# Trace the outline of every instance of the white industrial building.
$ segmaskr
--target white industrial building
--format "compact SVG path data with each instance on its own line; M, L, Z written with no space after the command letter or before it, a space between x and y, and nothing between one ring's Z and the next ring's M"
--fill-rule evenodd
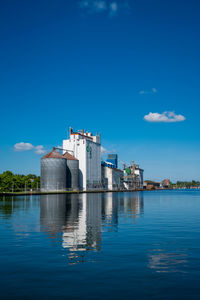
M72 128L70 128L70 134L69 139L63 141L63 151L70 151L79 161L79 185L80 189L86 190L93 189L101 187L101 140L100 135L94 135L90 132L86 132L83 130L74 133Z
M136 183L136 187L139 189L143 189L143 174L144 170L142 169L137 165L136 164L135 171L135 176L136 180L135 178Z
M133 164L132 165L128 167L124 166L124 174L123 178L124 182L124 187L127 189L143 189L143 174L144 170L139 167L139 165Z
M122 188L121 180L122 180L123 175L123 171L119 169L113 167L107 163L106 163L101 166L102 170L101 169L102 175L102 185L105 189L110 190L116 190Z

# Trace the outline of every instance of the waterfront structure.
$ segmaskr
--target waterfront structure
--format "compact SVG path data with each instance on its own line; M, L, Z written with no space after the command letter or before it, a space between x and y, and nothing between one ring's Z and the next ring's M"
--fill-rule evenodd
M114 167L108 163L104 162L103 161L101 166L102 178L102 186L107 190L115 190L119 189L123 187L122 183L123 171Z
M124 174L123 178L124 182L124 187L127 189L142 189L143 187L143 174L144 170L139 167L139 165L133 163L128 167L124 165L124 171L123 169Z
M73 154L74 157L79 160L79 188L83 190L87 190L91 189L100 188L101 186L101 140L100 135L94 135L90 132L85 132L84 130L80 131L74 132L72 128L70 128L70 134L69 139L63 141L63 149Z
M161 186L164 188L169 188L170 184L170 179L165 179L161 182Z
M67 189L76 190L80 189L79 188L79 163L78 159L77 159L72 155L67 152L66 151L63 155L63 156L66 160L67 167L66 180L67 183L66 184Z
M66 163L66 159L59 153L53 149L52 151L41 158L41 190L42 192L49 191L57 191L66 190L66 170L67 166Z
M52 151L41 158L41 191L45 192L46 191L54 191L75 190L79 189L78 175L79 177L79 161L73 156L67 152L62 155L53 148Z
M143 188L148 190L157 189L161 188L161 186L160 182L155 182L150 180L146 180L145 182L144 180L143 187Z
M136 188L141 189L143 189L143 174L144 170L139 167L139 165L135 165L135 176Z
M41 158L41 191L53 191L76 190L85 190L83 191L99 189L113 190L122 189L143 189L143 170L137 165L133 163L128 167L125 166L123 171L118 168L118 154L109 154L107 160L101 162L101 140L100 135L94 135L90 132L86 132L83 130L75 132L70 128L69 140L63 140L63 148L54 148L52 151ZM60 153L55 150L59 149Z

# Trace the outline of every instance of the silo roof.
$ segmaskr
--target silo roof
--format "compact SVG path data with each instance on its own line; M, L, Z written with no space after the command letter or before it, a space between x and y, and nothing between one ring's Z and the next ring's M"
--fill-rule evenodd
M42 157L42 159L49 158L64 158L60 153L54 150L51 151L51 152Z
M63 156L65 158L68 160L79 160L77 159L72 155L67 152L65 152Z

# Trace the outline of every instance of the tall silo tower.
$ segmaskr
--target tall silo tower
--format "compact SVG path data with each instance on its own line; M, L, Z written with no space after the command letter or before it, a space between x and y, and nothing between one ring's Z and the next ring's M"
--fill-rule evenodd
M67 179L66 181L67 169L67 160L59 153L53 149L52 151L41 158L41 191L45 192L46 191L59 191L66 190L66 185Z
M77 159L73 156L67 152L62 156L66 159L67 167L67 175L66 181L67 179L66 187L69 189L74 190L78 190L79 188L79 163L78 159Z

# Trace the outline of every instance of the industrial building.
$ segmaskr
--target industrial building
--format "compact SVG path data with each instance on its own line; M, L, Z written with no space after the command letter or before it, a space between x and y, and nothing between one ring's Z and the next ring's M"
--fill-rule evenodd
M107 190L136 189L143 189L143 171L138 165L134 164L128 167L124 166L124 171L118 168L118 154L109 154L106 161L101 161L101 139L100 134L93 135L93 133L82 130L74 132L72 128L69 129L69 139L63 140L63 144L62 148L53 148L52 151L41 158L41 192L73 190L98 190L102 189Z
M121 180L123 176L123 171L119 169L111 168L111 167L107 165L103 165L101 166L102 170L102 187L107 190L114 190L118 189L123 188L123 185L121 184Z
M66 152L62 155L53 148L52 151L41 158L41 188L40 188L42 192L51 191L61 191L68 190L79 190L79 161L73 156Z
M79 161L79 188L83 190L93 189L97 188L101 188L101 140L100 135L93 136L91 132L86 132L83 130L75 132L70 127L70 134L69 139L63 141L63 149L66 149L66 151L71 151L74 157L76 157Z
M107 190L112 190L123 189L123 184L122 180L123 176L123 171L115 167L118 165L117 159L114 163L114 164L107 160L108 161L104 162L102 161L101 165L102 181L102 187Z
M124 173L123 179L124 185L126 189L143 189L143 174L144 170L139 167L139 165L132 163L130 167L129 165L128 168L125 164L124 167L123 173Z

